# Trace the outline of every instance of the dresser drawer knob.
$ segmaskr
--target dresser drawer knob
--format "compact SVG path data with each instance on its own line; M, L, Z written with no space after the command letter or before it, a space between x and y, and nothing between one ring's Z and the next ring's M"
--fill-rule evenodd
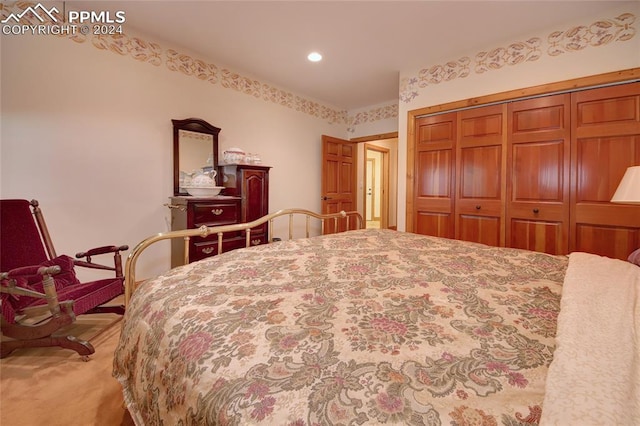
M210 254L214 252L214 248L212 247L205 247L207 248L203 248L202 251L203 253L208 255L209 254Z
M260 245L261 241L260 239L253 239L255 240L251 240L251 244L254 245Z
M214 209L210 211L215 215L218 216L222 214L224 210L222 209Z
M480 210L481 208L481 206L479 205L477 205L475 206L476 210Z
M539 209L538 208L534 208L533 211L534 214L538 214L539 213Z

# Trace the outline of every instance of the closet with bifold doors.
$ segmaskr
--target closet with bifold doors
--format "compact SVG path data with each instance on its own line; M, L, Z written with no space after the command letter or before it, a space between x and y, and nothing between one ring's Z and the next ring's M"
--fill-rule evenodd
M420 117L415 119L414 174L412 229L417 233L557 254L584 251L624 259L640 245L640 206L615 204L610 200L627 167L640 164L640 82L542 96Z

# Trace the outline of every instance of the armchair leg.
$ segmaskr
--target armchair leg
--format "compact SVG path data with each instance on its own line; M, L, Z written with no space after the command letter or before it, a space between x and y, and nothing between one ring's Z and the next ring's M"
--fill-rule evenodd
M2 319L2 333L8 337L19 340L36 340L48 337L61 328L74 322L75 318L73 314L64 313L56 317L52 317L43 323L35 325L25 325L8 323Z
M0 318L1 329L3 335L12 339L0 341L0 358L4 358L16 349L28 347L44 347L57 346L75 351L80 355L85 357L95 352L94 347L88 342L77 338L71 335L55 335L54 333L75 321L75 315L72 309L72 304L64 302L61 304L62 310L60 314L50 318L45 322L33 325L28 325L6 322L4 318Z
M111 313L120 315L124 315L125 311L125 305L102 305L97 307L96 307L85 313L86 314L92 314Z
M52 336L38 339L18 340L2 341L0 351L0 358L4 358L17 349L27 347L43 347L58 346L62 348L74 350L81 356L87 356L93 354L95 351L94 347L88 342L77 338L73 336L68 335L66 336Z

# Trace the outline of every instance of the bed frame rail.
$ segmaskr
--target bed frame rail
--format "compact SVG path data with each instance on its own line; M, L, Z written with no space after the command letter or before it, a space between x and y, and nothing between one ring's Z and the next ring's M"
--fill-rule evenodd
M288 240L294 239L294 216L305 216L305 237L310 238L311 220L316 219L320 221L322 235L327 229L327 224L333 224L332 231L337 232L344 230L359 229L363 228L363 218L358 212L354 211L329 214L318 214L305 209L285 209L264 216L252 222L210 227L204 225L198 228L164 232L147 238L141 242L130 252L125 265L125 306L128 304L136 285L135 269L137 261L141 253L151 245L159 241L177 238L184 238L184 264L188 264L190 237L205 237L217 234L218 254L223 253L223 238L225 233L244 231L246 239L245 247L251 246L251 229L268 222L269 232L269 243L273 242L274 219L284 216L288 216Z

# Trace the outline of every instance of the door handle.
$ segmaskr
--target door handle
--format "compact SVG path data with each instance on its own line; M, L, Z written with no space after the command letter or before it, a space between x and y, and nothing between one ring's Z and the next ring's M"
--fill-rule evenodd
M332 199L331 197L323 196L321 199L325 201L327 200L331 200Z

